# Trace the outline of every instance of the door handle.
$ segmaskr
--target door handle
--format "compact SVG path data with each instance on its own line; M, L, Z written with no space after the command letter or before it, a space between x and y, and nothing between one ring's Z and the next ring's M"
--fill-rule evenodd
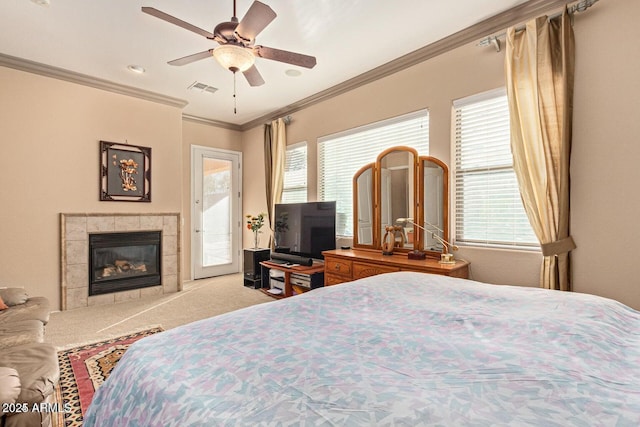
M195 232L198 233L201 231L199 229L195 229Z

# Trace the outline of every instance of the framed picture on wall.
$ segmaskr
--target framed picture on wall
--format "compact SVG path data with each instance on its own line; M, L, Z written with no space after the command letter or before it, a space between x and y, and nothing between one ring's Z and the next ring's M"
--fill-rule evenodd
M104 141L100 141L100 201L122 201L151 202L151 148L139 146Z

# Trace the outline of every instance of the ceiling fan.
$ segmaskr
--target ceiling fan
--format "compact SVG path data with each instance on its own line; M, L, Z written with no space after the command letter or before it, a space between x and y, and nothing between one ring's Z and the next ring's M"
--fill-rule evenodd
M141 7L143 12L203 36L220 44L218 47L167 62L171 65L182 66L203 59L214 56L222 66L235 73L241 71L251 86L259 86L265 83L255 65L255 58L258 57L286 63L307 68L313 68L316 64L315 57L259 45L255 45L255 38L262 31L274 20L277 15L269 6L259 1L254 1L240 22L236 16L236 0L233 4L233 16L230 21L222 22L217 25L212 33L195 26L151 7Z

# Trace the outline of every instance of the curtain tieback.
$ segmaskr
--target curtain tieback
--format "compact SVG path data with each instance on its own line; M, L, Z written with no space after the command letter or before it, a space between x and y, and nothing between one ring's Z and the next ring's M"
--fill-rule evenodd
M560 254L568 252L576 248L575 242L571 236L553 242L541 244L542 255L546 257Z

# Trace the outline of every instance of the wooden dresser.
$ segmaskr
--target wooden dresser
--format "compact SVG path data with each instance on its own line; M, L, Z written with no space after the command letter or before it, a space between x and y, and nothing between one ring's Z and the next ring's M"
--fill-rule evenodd
M462 278L468 278L469 272L469 263L458 259L455 264L442 264L436 259L428 258L424 260L418 260L408 259L406 253L400 253L388 256L384 255L379 250L353 249L344 250L339 249L323 252L325 263L324 286L333 285L383 273L402 271L412 271L436 274Z

